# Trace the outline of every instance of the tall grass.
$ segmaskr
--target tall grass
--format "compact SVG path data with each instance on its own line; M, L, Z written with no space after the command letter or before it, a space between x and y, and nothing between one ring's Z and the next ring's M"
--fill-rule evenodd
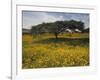
M23 35L22 48L22 67L23 69L32 68L40 68L57 67L63 67L80 66L88 66L89 64L89 37L88 33L74 33L72 34L68 33L70 34L63 33L65 34L60 34L58 39L55 39L55 36L51 34L34 35Z

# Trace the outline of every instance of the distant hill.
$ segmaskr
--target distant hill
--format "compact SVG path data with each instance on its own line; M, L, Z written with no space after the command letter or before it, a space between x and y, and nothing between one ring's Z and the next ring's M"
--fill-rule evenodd
M22 30L22 34L31 34L31 29L27 29L23 28Z

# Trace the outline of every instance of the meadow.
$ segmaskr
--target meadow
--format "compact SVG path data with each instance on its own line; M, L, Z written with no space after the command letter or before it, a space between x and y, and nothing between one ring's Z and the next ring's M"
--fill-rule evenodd
M39 68L43 68L60 67L68 67L85 66L89 66L89 33L72 33L74 34L68 33L64 33L59 35L57 40L53 34L45 33L46 34L36 35L32 35L26 34L22 35L22 68L24 69Z

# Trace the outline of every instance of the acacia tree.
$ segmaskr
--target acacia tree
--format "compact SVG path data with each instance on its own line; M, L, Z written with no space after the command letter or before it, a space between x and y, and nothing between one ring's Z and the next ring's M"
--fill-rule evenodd
M55 35L56 39L58 39L58 35L65 30L64 27L65 27L63 21L57 21L54 23L52 23L49 29L49 32L53 33ZM66 27L67 27L67 26L66 25Z
M37 33L38 34L45 33L45 32L54 34L56 39L58 39L58 35L62 32L63 32L67 29L70 29L74 31L76 29L78 29L82 31L84 28L84 23L81 21L69 20L71 21L58 21L51 23L43 23L36 26L33 26L32 29L32 33Z

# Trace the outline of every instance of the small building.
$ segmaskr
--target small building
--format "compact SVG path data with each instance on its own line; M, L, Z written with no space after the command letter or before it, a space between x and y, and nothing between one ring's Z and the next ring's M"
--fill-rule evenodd
M77 29L75 29L75 32L79 33L83 32L81 30Z

